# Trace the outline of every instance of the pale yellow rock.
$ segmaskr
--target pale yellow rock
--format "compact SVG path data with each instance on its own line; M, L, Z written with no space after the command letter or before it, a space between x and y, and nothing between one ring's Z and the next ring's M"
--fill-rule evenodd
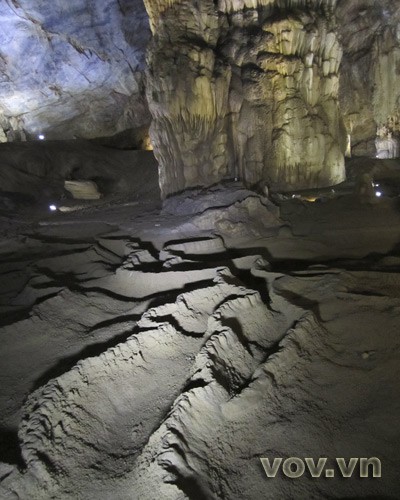
M163 197L189 187L210 185L226 177L238 177L250 186L262 182L276 190L289 190L328 186L344 180L344 153L347 143L342 140L340 115L338 111L338 72L342 55L335 25L329 13L336 2L318 1L313 2L281 0L259 1L220 1L216 7L212 1L183 0L179 2L154 2L151 7L153 16L163 29L156 30L148 52L148 82L147 95L153 119L151 133L154 150L160 166L160 183ZM288 15L270 16L272 8L288 9ZM296 15L289 13L292 6L297 8Z
M154 34L156 27L157 23L161 14L168 9L173 5L178 3L183 0L144 0L144 4L148 13L150 20L150 25Z
M72 181L64 181L64 188L71 193L74 199L87 200L93 200L100 199L102 196L98 189L97 185L94 181L80 180L76 180Z

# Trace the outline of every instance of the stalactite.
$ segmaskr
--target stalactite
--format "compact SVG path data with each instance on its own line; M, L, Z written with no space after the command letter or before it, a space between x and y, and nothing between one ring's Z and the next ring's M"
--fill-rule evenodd
M333 17L328 14L334 7L334 1L244 0L222 0L218 3L187 0L183 2L159 2L149 11L155 20L154 9L162 13L148 53L148 98L153 116L152 140L160 166L161 187L164 196L192 186L213 184L225 176L240 177L249 185L264 182L274 189L287 190L330 185L344 180L344 154L347 139L338 108L338 72L342 54ZM270 9L279 9L272 17Z

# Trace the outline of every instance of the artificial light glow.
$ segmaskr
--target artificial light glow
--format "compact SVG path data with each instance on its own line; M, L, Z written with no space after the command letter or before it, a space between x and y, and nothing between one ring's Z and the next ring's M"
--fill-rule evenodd
M41 133L38 137L39 140L44 140L45 138L46 137L42 134Z
M375 197L381 197L382 195L383 194L379 191L376 191L375 195L377 196Z
M57 207L56 206L52 204L52 205L49 206L50 211L56 211L57 209Z

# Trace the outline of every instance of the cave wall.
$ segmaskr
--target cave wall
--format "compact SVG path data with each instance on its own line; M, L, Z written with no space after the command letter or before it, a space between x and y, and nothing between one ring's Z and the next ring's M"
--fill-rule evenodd
M343 179L343 151L353 155L380 156L382 147L399 155L400 127L400 8L399 2L366 0L205 0L143 0L119 0L55 1L4 0L0 6L0 142L30 139L42 134L48 139L101 138L104 143L125 147L134 147L153 117L152 139L160 165L160 178L164 196L190 186L211 184L226 176L240 178L250 185L266 184L276 189L295 189L333 184ZM145 80L145 52L152 28L153 36L148 52L147 87Z
M148 61L147 98L150 103L153 117L151 140L160 166L160 183L164 195L192 186L213 184L225 176L228 171L227 119L229 88L231 73L231 67L217 55L217 46L221 29L219 17L211 2L187 2L181 5L176 4L165 12L165 21L159 24L149 52Z
M188 1L146 3L154 35L148 51L147 96L153 118L152 141L160 166L160 182L164 196L197 185L209 185L227 176L238 177L250 185L265 183L274 189L287 190L331 185L344 180L344 156L346 134L338 106L339 79L338 74L342 53L337 34L334 12L335 1L242 1L200 2Z
M150 35L148 19L142 0L51 0L2 0L0 7L0 142L35 138L41 133L49 139L93 138L112 135L127 129L149 124L151 119L144 96L143 72L145 60L145 48Z
M386 0L379 2L368 0L355 0L351 2L339 0L336 11L337 23L344 53L340 73L340 108L343 115L348 135L351 142L351 152L353 156L378 156L376 139L385 139L385 135L392 136L397 142L400 137L400 3Z

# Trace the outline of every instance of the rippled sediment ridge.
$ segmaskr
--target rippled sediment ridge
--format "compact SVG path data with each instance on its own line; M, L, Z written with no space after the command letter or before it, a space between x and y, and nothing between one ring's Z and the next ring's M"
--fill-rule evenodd
M1 494L14 498L121 498L245 498L336 497L392 494L397 483L395 438L400 405L397 388L399 343L398 332L400 304L399 257L393 252L370 261L364 244L375 245L371 227L381 216L392 217L391 238L397 215L384 203L366 210L365 225L357 236L351 226L360 216L352 205L353 218L337 218L337 212L346 213L346 200L332 200L320 206L296 200L284 202L279 213L269 200L237 186L184 194L168 200L162 211L134 214L131 207L117 206L60 215L39 224L23 242L13 239L14 251L2 249L0 401L4 461L14 465L2 464ZM281 474L268 480L261 466L261 457L331 457L339 456L379 456L386 473L381 480L311 478L306 475L299 481L289 480ZM380 245L391 245L381 221ZM337 246L328 243L335 233ZM296 261L281 257L290 252ZM19 445L12 438L18 430Z

